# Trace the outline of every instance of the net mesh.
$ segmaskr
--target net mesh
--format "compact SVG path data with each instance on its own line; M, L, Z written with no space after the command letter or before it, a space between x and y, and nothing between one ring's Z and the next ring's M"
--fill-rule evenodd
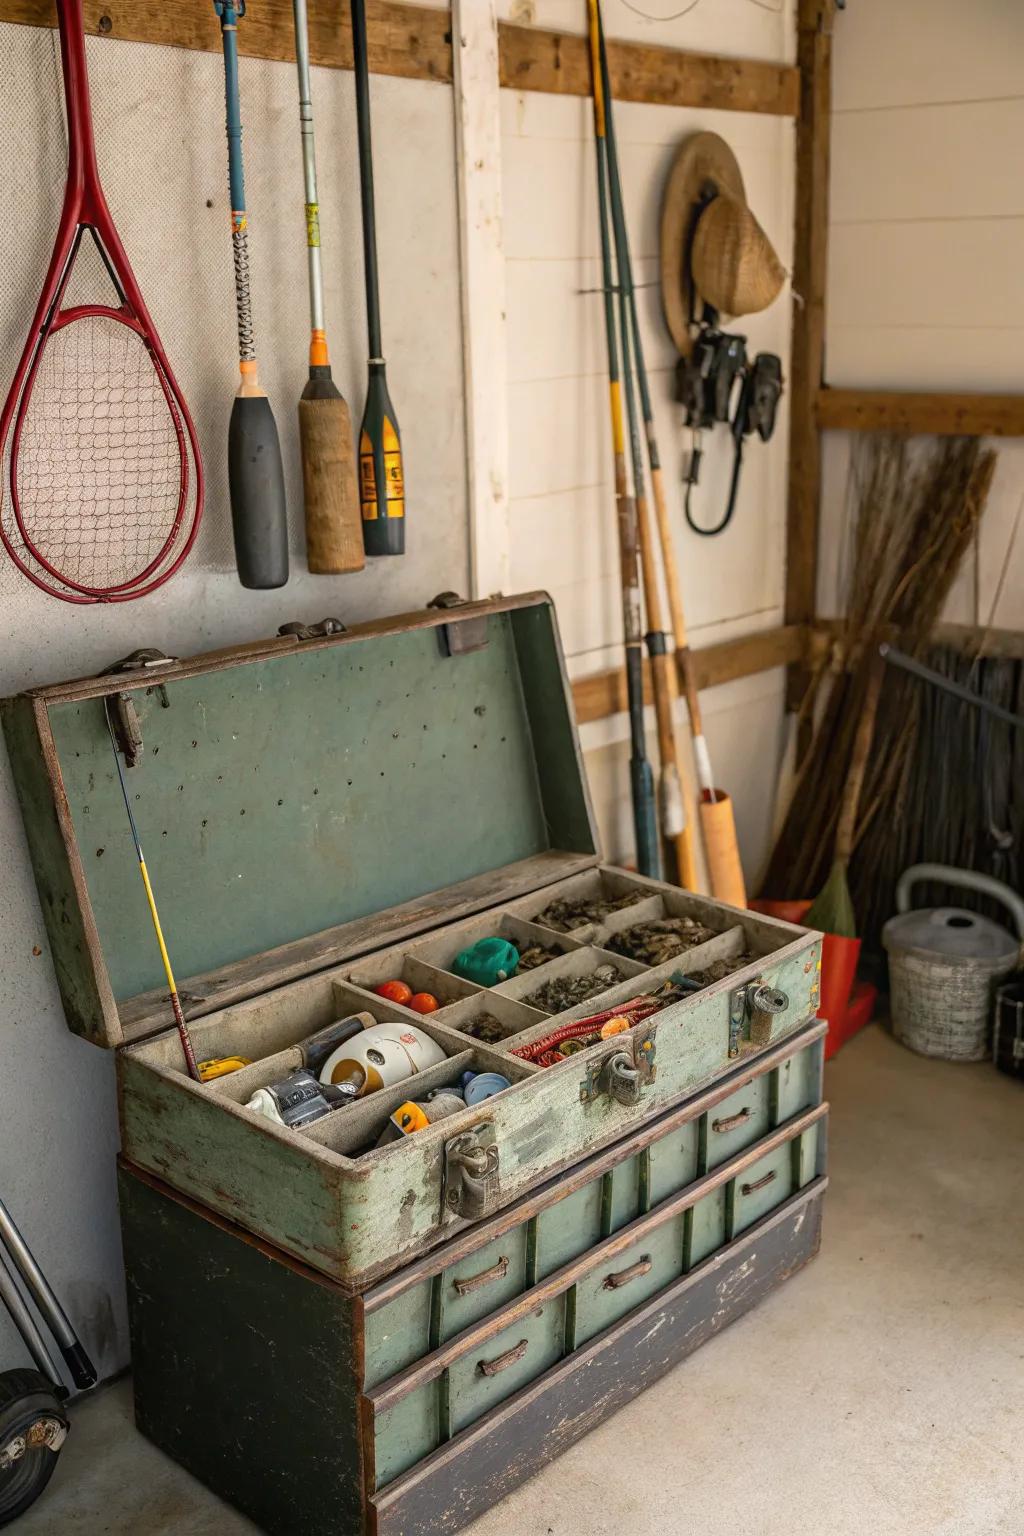
M112 318L90 315L61 328L46 342L31 391L22 402L22 430L7 496L16 490L22 540L38 558L53 567L67 582L107 589L135 580L156 561L165 567L190 529L194 506L194 473L189 475L188 495L181 497L182 458L175 417L149 350L135 331ZM179 509L183 525L172 538Z

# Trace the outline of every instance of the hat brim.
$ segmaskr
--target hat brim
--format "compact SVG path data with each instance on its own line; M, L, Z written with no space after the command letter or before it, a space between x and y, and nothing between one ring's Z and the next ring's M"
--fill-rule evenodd
M690 316L693 307L690 276L687 260L687 244L695 205L710 192L726 192L746 204L746 196L739 164L729 144L716 133L700 132L689 137L680 146L666 182L662 203L660 235L660 276L663 308L667 327L680 354L686 356L691 351Z

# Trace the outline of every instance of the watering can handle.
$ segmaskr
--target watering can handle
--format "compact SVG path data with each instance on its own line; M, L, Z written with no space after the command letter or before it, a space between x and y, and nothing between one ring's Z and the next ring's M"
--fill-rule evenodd
M910 910L912 886L924 881L935 881L990 896L1001 903L1013 916L1018 938L1024 940L1024 900L1002 882L984 874L938 864L923 863L908 868L898 880L895 896L897 911L902 914Z

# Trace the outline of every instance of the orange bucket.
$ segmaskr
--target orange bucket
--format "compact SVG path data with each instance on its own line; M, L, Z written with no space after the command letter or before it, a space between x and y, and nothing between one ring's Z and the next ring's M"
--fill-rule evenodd
M820 993L818 1015L829 1022L829 1030L826 1046L826 1060L832 1056L846 1037L846 1015L854 983L861 944L860 939L850 939L826 933L823 939ZM758 899L749 903L752 910L798 925L803 923L812 904L810 900L772 900Z

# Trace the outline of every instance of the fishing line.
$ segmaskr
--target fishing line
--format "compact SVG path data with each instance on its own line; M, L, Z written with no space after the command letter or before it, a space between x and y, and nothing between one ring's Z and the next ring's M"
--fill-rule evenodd
M189 1030L183 1012L159 917L158 911L130 801L116 737L110 716L108 699L104 706L104 714L113 752L116 768L152 922L169 988L171 1005L189 1074L195 1082L202 1080L197 1063Z

